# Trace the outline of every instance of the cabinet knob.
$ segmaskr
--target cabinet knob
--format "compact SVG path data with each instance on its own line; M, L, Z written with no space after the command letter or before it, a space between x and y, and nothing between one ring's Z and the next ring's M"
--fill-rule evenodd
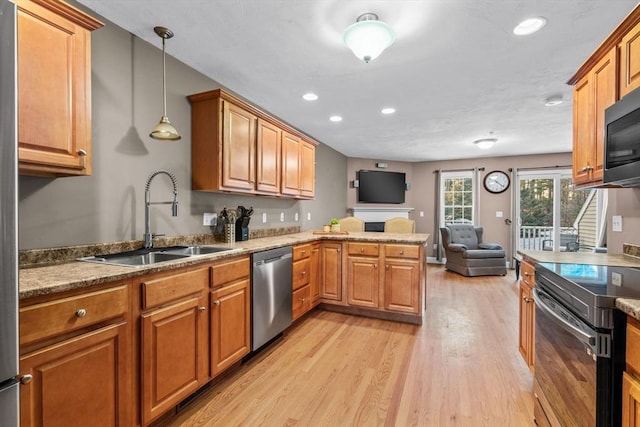
M376 264L374 264L374 269L377 269L378 267L378 265Z
M402 248L400 251L401 256L402 255L404 254L404 250Z
M303 271L301 272L302 276L305 276L307 272L305 271Z
M20 383L22 384L26 384L30 383L33 379L33 376L30 374L26 374L20 378Z
M361 247L360 252L363 253L364 251L364 247Z
M305 302L305 298L303 297L301 298L301 302L305 303L303 302Z
M212 302L215 304L213 305L219 306L221 302L219 301L221 300L216 300Z
M524 272L523 275L528 277L531 276L531 273L527 272Z
M303 255L306 254L306 250L302 250L301 252Z
M85 156L87 155L87 151L83 149L79 149L81 150L78 150L77 154L80 156Z
M207 309L206 308L205 306L201 306L197 309L201 312L203 312Z
M80 309L75 312L75 316L79 318L85 317L87 314L87 313L86 309Z
M385 269L387 269L388 270L390 266L387 264L386 266L385 264Z
M533 299L525 296L523 296L523 301L527 303L529 303L533 301Z

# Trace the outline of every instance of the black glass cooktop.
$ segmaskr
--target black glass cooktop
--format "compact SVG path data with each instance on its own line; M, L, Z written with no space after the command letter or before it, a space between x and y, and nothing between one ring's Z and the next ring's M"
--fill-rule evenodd
M613 323L613 310L615 306L615 300L622 297L640 299L640 268L567 263L537 263L536 268L536 287L554 297L577 315L595 327L610 328Z

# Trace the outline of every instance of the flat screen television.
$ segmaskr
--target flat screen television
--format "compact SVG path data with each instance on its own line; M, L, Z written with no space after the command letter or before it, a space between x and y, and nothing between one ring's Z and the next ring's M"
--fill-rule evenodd
M358 173L358 201L365 203L373 203L400 204L405 202L406 183L405 182L406 174L398 172L360 170Z

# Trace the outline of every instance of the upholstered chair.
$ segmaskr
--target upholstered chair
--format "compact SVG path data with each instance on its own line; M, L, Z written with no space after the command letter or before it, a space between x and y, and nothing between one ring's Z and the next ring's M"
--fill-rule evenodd
M504 249L498 244L492 243L483 243L482 239L483 235L483 228L467 224L452 224L440 229L446 258L446 268L451 271L467 276L500 275L506 275L506 258Z
M355 232L364 232L364 227L365 223L362 219L350 216L352 217L346 217L339 220L340 227L340 231Z
M415 221L407 218L396 217L385 221L384 228L384 232L393 233L415 233Z

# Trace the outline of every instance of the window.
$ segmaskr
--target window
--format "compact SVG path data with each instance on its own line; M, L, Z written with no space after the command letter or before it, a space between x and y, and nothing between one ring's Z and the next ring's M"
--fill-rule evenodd
M462 223L474 224L474 180L472 171L462 171L460 172L443 172L441 184L441 217L443 221L443 225Z

